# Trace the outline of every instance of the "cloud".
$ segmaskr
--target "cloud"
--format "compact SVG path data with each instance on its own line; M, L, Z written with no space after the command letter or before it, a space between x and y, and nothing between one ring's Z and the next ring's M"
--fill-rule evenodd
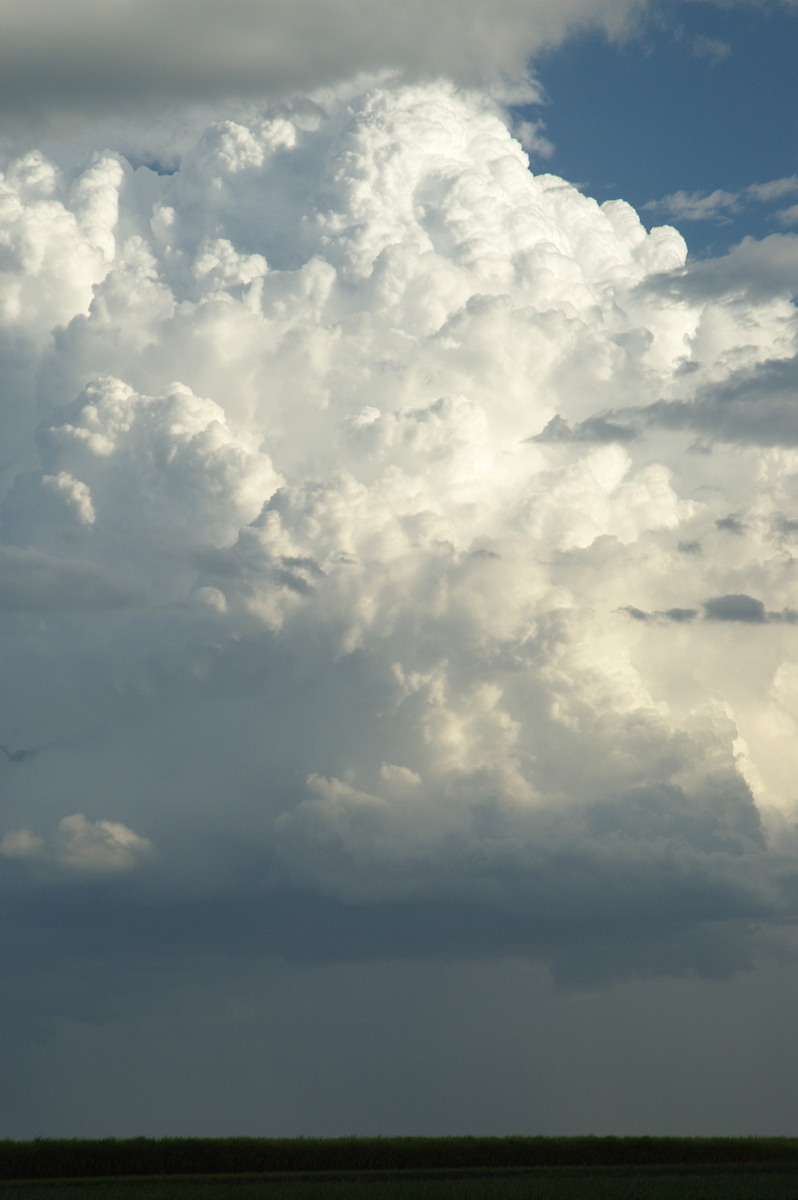
M735 594L710 599L705 602L704 607L708 619L723 621L739 621L749 623L764 623L766 619L764 604L760 601L744 594Z
M796 357L793 237L743 243L722 260L688 264L684 239L670 226L648 230L623 200L600 204L558 177L536 173L491 101L451 83L378 83L218 115L167 174L109 151L57 164L40 151L5 162L3 349L19 397L4 439L0 611L3 652L3 849L20 922L45 934L55 905L80 927L102 909L101 954L130 939L160 962L180 953L282 954L297 961L447 954L518 954L545 961L562 979L705 970L746 961L752 926L773 927L794 917L793 766L798 705L792 679L794 573L789 547L798 508L791 399Z
M697 297L726 296L731 300L736 295L744 295L744 303L779 296L794 296L795 286L791 271L798 249L798 238L790 234L772 234L758 241L748 236L721 258L701 260L687 276L669 281L663 280L660 286L672 288L675 294L681 286Z
M633 440L638 434L632 426L610 420L601 415L588 418L574 428L558 414L550 420L541 433L535 436L534 440L541 443L602 442L624 442Z
M722 189L716 189L710 193L678 191L667 196L660 200L648 202L644 207L648 210L656 210L678 220L698 220L715 219L730 213L738 213L742 205L742 193L731 193Z
M52 115L68 120L69 112L99 114L149 104L154 112L166 104L214 101L241 95L281 95L338 83L363 73L399 71L412 78L446 75L468 86L504 78L510 82L526 79L528 59L540 47L558 43L572 29L590 25L618 34L637 7L628 0L500 0L487 12L480 0L435 0L431 5L412 0L400 6L364 0L229 0L223 14L212 0L139 0L134 4L109 3L100 8L90 0L66 0L55 11L42 0L9 0L4 7L4 36L0 59L0 103L10 117Z
M798 175L793 175L764 183L751 185L745 189L745 195L761 202L769 202L776 199L780 199L785 196L794 195L798 190Z
M698 611L693 608L674 607L660 612L648 612L631 605L621 606L620 611L624 612L634 620L644 622L652 620L663 622L687 623L692 621L698 616Z
M689 402L680 401L658 402L642 413L644 421L672 428L695 429L713 442L741 443L766 446L794 446L798 441L798 427L793 388L795 365L794 360L777 360L746 367L732 373L724 380L706 386ZM739 524L729 524L737 519L725 517L726 524L719 527L739 533Z
M767 204L798 193L798 176L793 175L761 183L754 183L737 192L729 192L718 188L709 193L678 191L656 201L647 202L645 210L658 212L679 221L720 220L728 219L730 214L739 214L750 202ZM791 220L780 212L777 216L782 223L789 224Z
M703 35L695 35L691 40L691 50L696 57L707 59L713 65L728 58L733 52L730 43L720 38L715 38Z
M735 594L712 598L703 603L707 619L721 621L735 621L755 624L784 621L794 623L798 619L798 615L794 609L789 609L779 612L767 612L762 601L744 594Z
M722 530L738 535L742 535L745 530L745 526L738 518L733 515L717 519L715 523L716 528Z
M29 860L49 862L80 875L104 874L131 870L149 854L151 847L147 839L141 837L121 823L104 820L90 821L80 812L61 818L55 834L47 840L24 829L9 831L0 840L0 854L8 859Z
M553 155L555 148L553 144L545 135L544 131L546 127L543 120L532 121L524 120L513 123L513 134L530 155L545 159L549 158Z
M777 218L780 224L787 226L798 223L798 204L786 207L777 214Z
M0 612L47 612L114 609L137 606L142 602L141 593L135 586L121 582L100 566L89 561L59 559L32 549L23 549L10 546L0 546Z
M771 622L782 622L795 623L798 619L798 613L793 609L767 612L762 601L744 594L732 594L710 598L703 602L704 619L710 621L727 621L754 624L763 624ZM679 624L691 622L699 616L698 609L692 608L676 607L663 611L648 612L631 605L622 606L620 610L636 621L644 622L653 621L661 623L672 622Z
M681 360L658 397L643 405L630 396L621 407L606 405L572 425L564 425L560 412L538 436L541 440L580 441L606 440L629 444L653 435L654 430L680 430L698 435L690 449L705 452L720 444L791 448L796 443L795 406L794 277L792 273L798 242L793 235L771 235L759 242L749 237L724 256L693 263L689 268L656 275L640 285L638 297L645 304L652 302L659 311L681 312L686 322L681 328ZM739 532L728 512L718 514L719 528ZM724 339L733 327L740 332L734 351ZM708 363L712 353L718 355L714 368Z

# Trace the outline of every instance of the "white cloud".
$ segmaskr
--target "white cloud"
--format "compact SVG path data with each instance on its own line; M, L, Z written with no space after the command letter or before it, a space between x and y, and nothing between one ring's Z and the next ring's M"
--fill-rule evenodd
M89 525L94 524L96 517L90 491L86 484L76 479L65 471L61 471L56 475L42 475L42 485L57 495L62 496L75 515L80 524Z
M264 897L303 888L331 905L430 904L512 915L519 948L553 957L554 927L620 929L633 918L648 930L783 917L790 909L779 864L791 860L780 813L792 813L793 544L798 511L794 392L796 238L746 241L723 259L688 265L684 240L670 226L648 231L624 201L599 204L559 178L534 172L491 101L448 83L381 84L220 118L166 176L103 152L86 167L29 155L7 165L7 257L0 302L27 411L14 426L0 525L7 746L38 747L29 757L1 759L8 813L4 853L100 873L139 862L145 828L159 852L148 879L157 896ZM118 822L82 818L113 793ZM29 828L32 803L57 834ZM553 923L530 933L530 914L546 911Z

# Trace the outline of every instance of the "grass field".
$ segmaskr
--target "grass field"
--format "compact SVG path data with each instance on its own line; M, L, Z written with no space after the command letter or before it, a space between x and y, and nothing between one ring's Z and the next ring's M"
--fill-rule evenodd
M234 1139L140 1139L132 1140L0 1142L0 1174L3 1200L342 1200L798 1200L798 1140L792 1139L564 1138Z

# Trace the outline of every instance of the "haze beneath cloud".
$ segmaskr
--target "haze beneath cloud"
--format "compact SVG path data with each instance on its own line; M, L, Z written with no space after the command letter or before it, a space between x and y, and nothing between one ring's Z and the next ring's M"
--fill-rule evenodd
M273 955L308 964L449 956L530 960L570 985L658 975L728 977L763 953L788 953L781 931L795 919L796 878L798 431L794 417L796 235L745 241L723 258L690 264L682 236L668 225L648 231L623 199L601 204L530 163L494 93L442 79L392 79L330 86L217 114L167 175L111 149L10 154L0 181L0 479L2 885L13 918L7 931L10 1008L20 1028L63 1013L83 1017L127 985L130 961L164 988L164 963L213 954ZM382 67L447 70L462 83L520 70L532 48L585 18L618 28L628 6L506 4L486 19L438 4L432 14L453 37L429 59L412 4L390 18L399 49L376 53L381 6L339 5L347 38L318 36L303 58L301 35L322 13L312 5L229 6L173 5L134 9L152 39L154 94L194 97L188 83L217 34L209 91L248 83L234 59L240 19L252 20L252 67L278 55L288 88ZM108 6L81 47L126 89L116 58L134 8ZM33 37L37 5L7 6L16 28L3 53L27 44L37 64L57 55L60 16ZM150 163L174 153L174 125L151 131ZM278 20L283 40L259 42L261 10ZM66 962L93 962L90 993L71 976ZM202 10L204 42L194 42L178 19ZM79 106L84 100L54 76L53 91Z

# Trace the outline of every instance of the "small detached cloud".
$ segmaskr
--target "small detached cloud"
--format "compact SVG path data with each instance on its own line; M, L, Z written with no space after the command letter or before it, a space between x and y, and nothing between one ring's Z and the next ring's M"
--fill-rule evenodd
M736 516L732 514L725 517L719 518L715 521L715 527L719 530L740 536L744 535L746 528L745 524Z
M732 594L709 599L704 602L706 620L721 621L732 621L753 624L777 623L786 622L794 625L798 619L798 612L791 608L778 611L767 611L762 601L744 594Z
M61 819L54 834L44 838L26 829L11 830L0 837L0 855L8 859L29 860L55 866L75 875L104 875L130 871L146 860L152 851L151 843L121 823L104 820L91 821L80 812Z
M743 193L731 193L722 189L716 189L710 193L678 191L667 196L660 200L647 202L643 207L648 211L657 211L679 221L693 221L722 219L730 213L738 213L742 206Z
M721 222L728 221L730 216L738 214L750 203L769 204L798 193L798 174L778 179L749 185L736 193L717 188L711 192L689 192L680 190L659 200L647 202L643 207L648 211L660 213L678 221L699 221L710 220ZM783 213L777 213L775 218L785 225L791 223L789 219L785 220Z
M665 610L647 612L636 607L627 605L618 610L625 613L634 620L644 622L652 621L660 623L673 622L679 624L685 624L694 621L698 615L698 610L691 608L682 608L676 607Z
M690 48L695 57L707 60L713 65L728 58L733 53L731 44L726 40L705 35L694 35L690 41Z
M748 624L786 623L791 624L798 622L798 611L791 608L775 611L767 611L762 601L745 594L731 594L711 598L703 602L704 619L708 621L727 622L738 622ZM686 624L699 618L699 609L675 607L664 610L646 611L634 606L626 605L618 609L635 621L646 622Z

